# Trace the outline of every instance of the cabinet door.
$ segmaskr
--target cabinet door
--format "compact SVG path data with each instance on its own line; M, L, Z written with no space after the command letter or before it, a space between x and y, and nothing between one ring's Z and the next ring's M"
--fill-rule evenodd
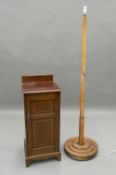
M27 140L29 147L29 154L32 155L50 152L56 151L58 149L59 135L59 97L58 93L55 93L51 94L40 94L28 95L27 98L27 117L29 118L29 122L27 119Z

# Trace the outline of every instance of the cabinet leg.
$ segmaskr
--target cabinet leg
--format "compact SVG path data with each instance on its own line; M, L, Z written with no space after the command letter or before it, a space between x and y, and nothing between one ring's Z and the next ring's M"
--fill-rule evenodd
M26 166L27 167L29 167L31 164L31 160L26 160L28 159L25 160Z
M61 154L60 154L56 156L57 160L61 161Z

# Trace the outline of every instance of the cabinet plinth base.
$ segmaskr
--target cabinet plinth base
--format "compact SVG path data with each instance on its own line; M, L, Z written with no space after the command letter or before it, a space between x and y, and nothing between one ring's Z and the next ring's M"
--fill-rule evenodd
M26 167L30 166L32 162L32 161L39 160L45 160L53 158L55 158L60 161L61 159L61 153L59 152L54 152L42 154L28 156L27 154L26 147L26 142L24 139L25 153L25 159Z
M64 149L66 154L71 158L77 160L89 160L93 158L97 153L98 151L98 147L97 143L93 140L89 138L84 137L86 138L84 138L84 143L83 145L79 145L79 137L74 137L69 139L65 142Z

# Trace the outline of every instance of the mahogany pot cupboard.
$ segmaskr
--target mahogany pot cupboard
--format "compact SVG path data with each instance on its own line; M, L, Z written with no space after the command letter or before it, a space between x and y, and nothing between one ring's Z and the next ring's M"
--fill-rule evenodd
M60 90L56 83L53 80L53 75L34 75L32 76L23 76L22 79L22 91L24 98L24 103L25 125L25 138L24 142L25 150L25 156L26 166L28 166L35 160L42 160L56 157L59 161L61 159L61 155L59 146L60 142L59 143L60 135Z

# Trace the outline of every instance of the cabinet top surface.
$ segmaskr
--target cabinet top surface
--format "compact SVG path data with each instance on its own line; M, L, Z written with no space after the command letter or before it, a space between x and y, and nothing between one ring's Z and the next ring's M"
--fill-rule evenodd
M32 78L32 75L30 80L30 76L25 76L23 77L22 78L22 90L23 94L34 93L38 93L53 92L59 92L60 90L60 89L56 83L52 81L54 80L50 77L52 79L49 79L48 75L47 78L44 76L42 76L42 79L39 75L38 78L36 75L36 80L34 76Z
M57 83L51 82L45 82L37 83L33 82L31 83L23 83L22 86L22 90L24 94L27 93L36 93L39 92L37 93L42 92L44 93L45 92L51 92L55 91L53 92L60 91L59 87L55 84Z

